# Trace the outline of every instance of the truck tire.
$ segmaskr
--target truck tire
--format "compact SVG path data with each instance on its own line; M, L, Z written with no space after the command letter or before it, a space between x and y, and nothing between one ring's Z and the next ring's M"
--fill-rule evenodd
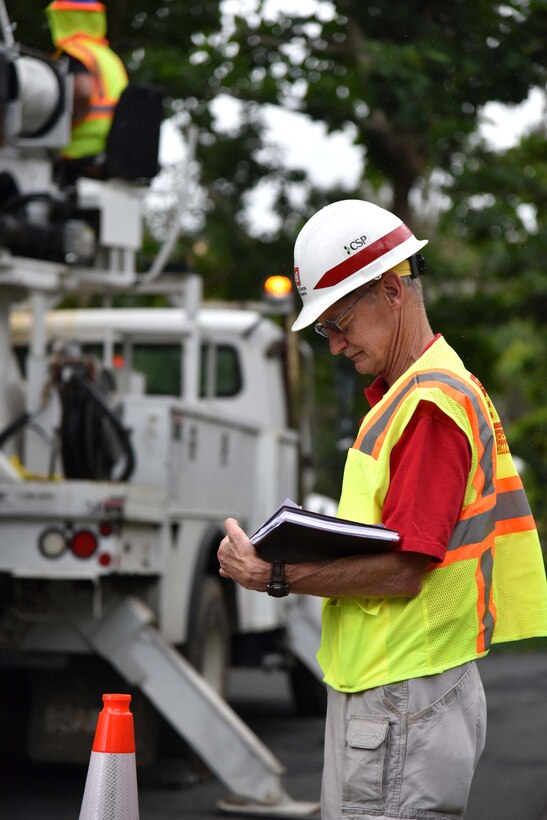
M194 625L189 636L186 647L186 658L222 698L225 694L227 672L230 664L231 648L231 641L228 612L220 580L207 575L202 582L196 613L192 620Z
M325 685L309 670L307 666L298 659L294 657L289 670L289 680L294 703L299 714L306 716L321 716L325 714L327 701L327 690Z

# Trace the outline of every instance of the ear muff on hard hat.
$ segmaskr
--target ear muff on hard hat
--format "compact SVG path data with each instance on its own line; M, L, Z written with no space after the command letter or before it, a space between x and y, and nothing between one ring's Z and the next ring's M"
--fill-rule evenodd
M390 270L411 257L427 244L428 240L418 240L404 223L392 213L372 203L360 200L342 200L324 207L308 220L297 237L294 252L294 272L295 284L303 303L302 309L292 327L293 331L300 330L314 322L329 307L349 292Z
M424 274L426 270L426 265L425 260L422 254L418 252L414 254L404 261L390 268L390 271L395 273L401 277L409 277L411 280L417 278Z

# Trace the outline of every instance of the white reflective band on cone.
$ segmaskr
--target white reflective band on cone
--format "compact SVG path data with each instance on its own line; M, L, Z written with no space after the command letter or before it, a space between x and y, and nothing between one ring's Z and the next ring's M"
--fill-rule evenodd
M138 796L135 753L112 753L92 752L91 754L79 820L139 820Z

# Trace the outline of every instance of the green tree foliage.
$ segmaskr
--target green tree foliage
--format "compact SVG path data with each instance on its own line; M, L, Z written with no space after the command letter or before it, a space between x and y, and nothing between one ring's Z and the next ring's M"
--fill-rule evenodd
M542 128L523 137L519 145L503 153L496 153L479 143L465 158L450 184L451 209L444 214L440 228L446 241L437 262L441 275L438 279L434 309L439 324L461 349L469 366L481 379L495 398L513 451L523 462L526 484L536 516L547 532L547 350L547 277L544 270L547 253L547 166L544 132Z
M366 181L375 190L387 182L392 193L392 207L405 220L410 222L409 193L417 185L425 181L433 168L450 168L454 157L467 148L468 137L476 130L479 107L492 99L511 104L525 98L531 85L541 84L545 77L545 41L546 11L544 3L513 1L502 5L486 0L470 3L455 0L439 3L412 0L403 4L386 2L355 3L351 0L339 0L333 3L321 3L314 16L287 14L249 26L247 21L239 18L233 39L239 48L237 58L227 67L223 84L241 97L292 107L326 123L330 129L339 129L349 122L356 126L356 141L366 147Z

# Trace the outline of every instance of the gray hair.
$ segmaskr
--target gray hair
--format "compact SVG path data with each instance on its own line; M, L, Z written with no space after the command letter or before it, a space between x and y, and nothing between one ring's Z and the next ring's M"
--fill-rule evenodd
M404 276L402 278L405 285L410 292L413 296L420 304L424 304L424 298L422 280L418 277Z
M405 286L417 303L423 305L424 303L423 286L420 278L407 275L400 277ZM362 288L362 290L365 300L373 301L376 297L376 290L374 284L383 277L379 276Z

